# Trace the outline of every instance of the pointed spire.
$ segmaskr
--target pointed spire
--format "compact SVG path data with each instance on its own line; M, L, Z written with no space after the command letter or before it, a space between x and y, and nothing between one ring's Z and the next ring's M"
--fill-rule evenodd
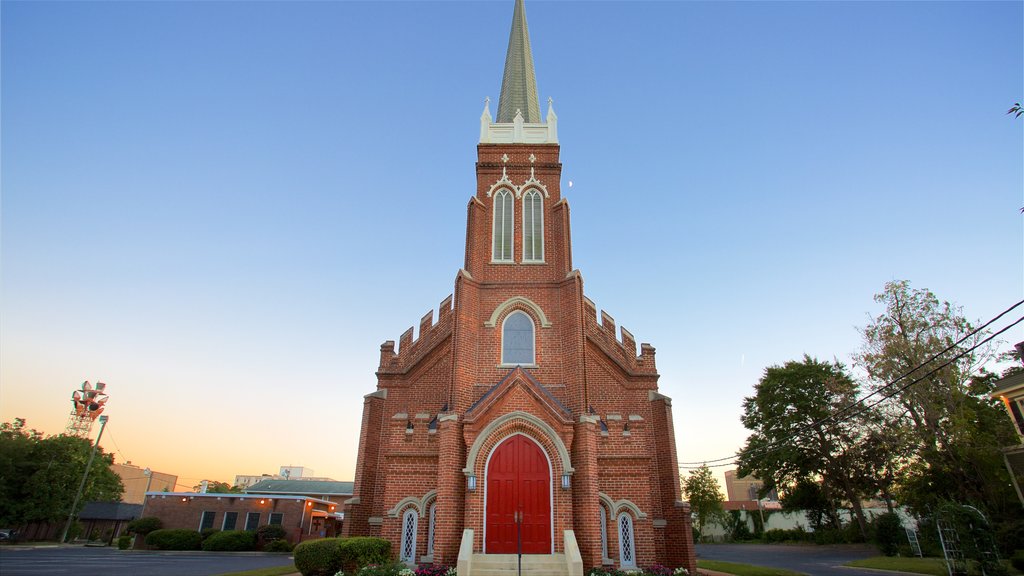
M516 0L505 65L497 114L497 123L510 123L514 121L518 110L526 123L542 123L540 108L524 4L523 0Z

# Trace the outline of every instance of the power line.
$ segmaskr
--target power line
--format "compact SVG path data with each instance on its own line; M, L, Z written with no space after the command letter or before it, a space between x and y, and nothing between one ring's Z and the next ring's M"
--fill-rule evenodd
M974 336L1016 308L1024 304L1024 300L1020 300L982 325L967 334L954 343L880 388L848 405L837 412L806 425L803 430L797 431L793 436L802 436L808 433L808 429L820 427L870 398L890 388ZM985 344L1004 332L1024 321L1024 315L1018 320L986 338L918 378L899 388L892 394L884 397L835 422L835 426L841 424L886 400L890 399ZM739 454L696 462L678 463L680 469L691 469L706 465L710 467L721 467L735 464ZM780 440L762 447L755 454L773 451L784 441ZM709 464L726 461L731 461L718 464Z

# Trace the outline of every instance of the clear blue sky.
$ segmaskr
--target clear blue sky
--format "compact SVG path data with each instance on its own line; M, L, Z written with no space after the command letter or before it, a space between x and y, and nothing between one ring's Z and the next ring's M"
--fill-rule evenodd
M104 447L140 465L180 475L184 485L300 465L339 479L352 478L362 395L374 390L379 343L398 336L450 293L464 254L466 203L475 190L474 162L484 96L497 100L512 11L512 0L489 2L2 2L2 20L2 295L0 323L0 418L27 417L30 425L54 434L63 428L72 389L85 379L107 381L111 398ZM1018 2L531 2L527 9L540 95L555 98L564 167L562 189L572 208L575 259L591 299L641 340L657 347L662 391L673 397L680 461L728 456L743 443L739 406L766 366L809 355L846 361L859 345L858 327L879 311L871 297L889 280L906 279L962 306L969 318L988 319L1024 294L1023 123L1004 114L1024 93L1024 4ZM1024 339L1018 328L1006 342Z

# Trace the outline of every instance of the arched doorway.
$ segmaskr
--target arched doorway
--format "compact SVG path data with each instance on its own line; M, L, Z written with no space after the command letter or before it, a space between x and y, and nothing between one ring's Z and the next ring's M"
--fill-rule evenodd
M548 554L552 553L551 538L551 476L550 467L546 454L540 446L525 435L516 434L503 441L492 453L487 464L486 489L486 552L491 554L516 553L518 548L517 518L521 518L521 530L522 552L529 554Z

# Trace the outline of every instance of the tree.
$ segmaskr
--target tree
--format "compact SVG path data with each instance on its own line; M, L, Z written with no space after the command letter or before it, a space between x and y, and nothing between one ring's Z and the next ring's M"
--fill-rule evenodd
M26 428L24 419L18 418L10 422L0 424L0 524L18 526L34 522L57 522L66 519L86 466L92 446L89 440L71 436L61 435L46 437L39 431ZM114 457L99 450L91 468L81 502L94 501L118 501L123 491L121 480L110 468Z
M709 467L705 464L698 468L690 471L688 476L683 480L683 490L689 501L692 512L697 516L697 531L702 535L707 521L715 521L721 518L724 512L722 505L724 498L717 480L713 476Z
M225 482L215 481L208 481L207 486L206 493L241 493L244 491L238 486L233 486ZM201 483L194 486L193 490L197 492L201 491L202 487Z
M813 484L820 485L820 496L828 502L828 524L839 528L839 519L836 511L844 498L850 503L862 534L867 535L867 524L859 501L870 485L864 478L861 448L864 432L859 419L850 419L847 408L855 402L859 388L840 363L824 363L805 355L802 362L791 361L782 366L769 366L756 386L755 396L745 398L742 422L752 432L738 457L739 475L755 475L765 481L767 490L775 486L784 492Z
M964 316L960 308L939 299L927 289L911 289L908 281L888 282L875 299L886 308L863 329L863 346L854 359L867 373L869 387L893 398L880 413L889 429L902 429L907 433L910 449L907 465L899 482L900 500L920 514L946 500L972 504L1001 516L1011 513L1015 501L998 447L1014 442L1011 424L999 404L989 398L995 376L982 368L993 356L990 348L983 346L972 350L987 334L982 331L972 335L976 328Z

